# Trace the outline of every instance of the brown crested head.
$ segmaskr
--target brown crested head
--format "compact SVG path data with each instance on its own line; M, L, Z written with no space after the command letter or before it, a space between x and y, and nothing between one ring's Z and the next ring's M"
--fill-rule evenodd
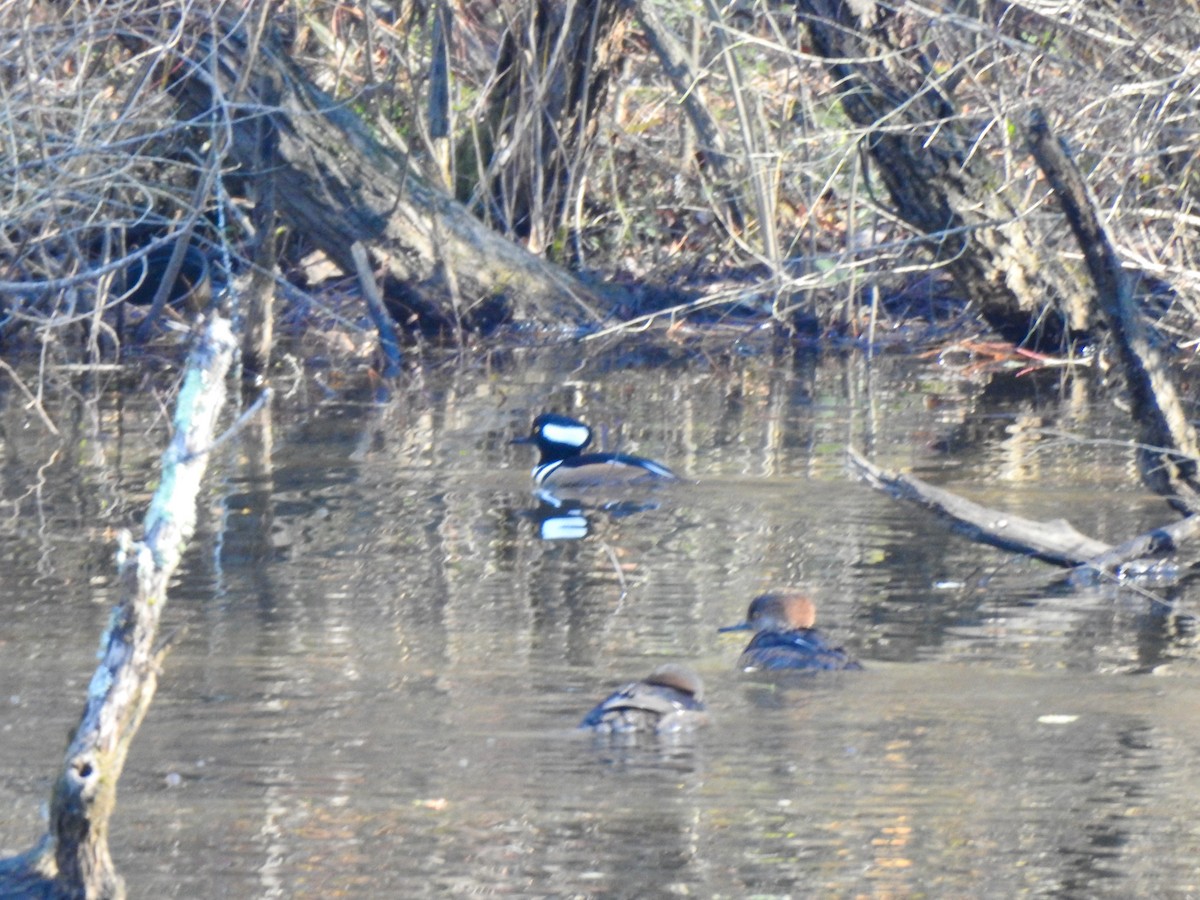
M811 599L798 591L782 590L765 593L753 599L749 607L747 615L747 622L752 630L758 631L769 630L785 631L812 628L815 623L815 605Z
M699 675L686 666L673 663L669 663L658 667L648 676L644 680L644 684L661 686L671 688L690 695L699 701L703 699L703 684Z

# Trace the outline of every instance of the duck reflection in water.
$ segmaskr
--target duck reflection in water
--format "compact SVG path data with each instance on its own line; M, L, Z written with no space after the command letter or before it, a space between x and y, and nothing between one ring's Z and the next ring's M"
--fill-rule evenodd
M781 591L762 594L750 603L745 622L718 629L722 632L750 630L757 632L738 659L738 668L746 672L761 672L815 670L857 670L863 667L843 649L831 645L815 626L815 606L809 598L799 592Z
M511 440L512 444L534 444L538 449L541 457L531 473L536 486L548 488L571 487L575 488L677 480L677 476L667 467L652 460L628 454L600 452L585 454L581 452L592 442L593 430L582 422L561 414L543 413L534 420L530 435Z
M582 503L572 500L563 500L545 491L540 491L536 494L538 501L537 507L522 513L532 519L536 524L538 538L546 541L569 540L581 540L590 533L591 523Z
M579 727L600 734L668 734L689 731L708 722L708 718L703 698L703 685L699 676L688 667L673 663L660 666L643 680L624 685L592 709L581 721Z
M657 503L632 500L611 501L602 503L587 503L580 497L560 495L544 489L534 492L538 502L537 507L522 513L536 522L538 537L545 541L568 540L581 540L592 532L592 514L600 512L612 520L659 508Z

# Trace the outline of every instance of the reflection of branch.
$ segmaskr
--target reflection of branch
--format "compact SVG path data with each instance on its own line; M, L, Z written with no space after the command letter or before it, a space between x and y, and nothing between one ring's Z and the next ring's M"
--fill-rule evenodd
M244 411L225 431L206 446L191 451L192 455L197 456L210 453L218 448L242 430L253 416L273 397L273 389L268 386L264 388L253 404Z
M401 370L402 359L394 322L387 311L374 276L366 249L361 242L355 241L351 247L351 252L367 309L379 333L380 348L385 360L383 376L389 378L395 376Z
M607 555L610 562L617 577L621 591L618 600L624 600L628 593L627 583L618 558L613 548L606 542L601 542L601 545Z
M38 398L31 392L10 365L0 358L0 368L7 372L21 391L29 401L29 405L36 411L46 427L56 437L60 436L60 432L49 417Z

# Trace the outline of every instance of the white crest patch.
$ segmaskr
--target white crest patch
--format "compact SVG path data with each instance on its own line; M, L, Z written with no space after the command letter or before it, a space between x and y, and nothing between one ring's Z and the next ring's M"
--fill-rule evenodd
M542 436L548 441L566 446L581 447L587 443L590 435L590 429L583 425L563 425L548 423L542 427Z

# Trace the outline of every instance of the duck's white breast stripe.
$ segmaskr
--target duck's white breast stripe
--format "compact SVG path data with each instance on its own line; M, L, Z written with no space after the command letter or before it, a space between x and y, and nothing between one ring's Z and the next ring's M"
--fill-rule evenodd
M540 485L544 482L547 477L561 465L562 461L559 460L534 467L532 474L535 484Z
M588 442L589 430L586 426L578 425L567 426L550 423L544 426L542 430L542 437L551 442L567 446L582 447Z

